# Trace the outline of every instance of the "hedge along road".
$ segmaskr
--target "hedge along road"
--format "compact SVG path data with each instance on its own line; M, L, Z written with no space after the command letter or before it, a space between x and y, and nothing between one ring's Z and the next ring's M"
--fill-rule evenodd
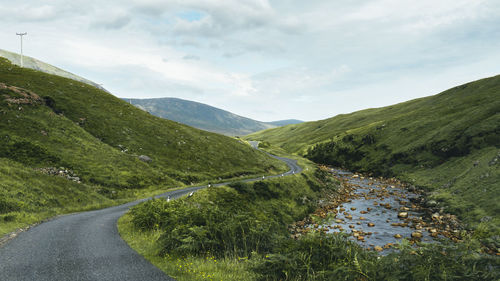
M73 214L62 216L36 226L20 234L0 248L0 280L35 280L39 281L52 280L148 280L174 280L130 248L120 237L117 227L117 221L130 207L150 199L148 198L121 205L104 209ZM255 181L298 173L302 170L295 160L270 155L275 158L283 161L289 166L290 170L283 174L243 180L245 182ZM155 197L164 197L177 198L208 186L196 186L164 193ZM213 186L220 186L230 184L231 182L213 184ZM258 143L251 146L256 147Z

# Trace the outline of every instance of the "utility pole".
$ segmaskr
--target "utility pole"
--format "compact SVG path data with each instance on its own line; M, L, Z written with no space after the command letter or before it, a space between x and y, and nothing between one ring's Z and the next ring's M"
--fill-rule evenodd
M25 33L17 33L15 34L20 36L21 48L21 67L23 67L23 36L28 34L26 33L28 32L23 32Z

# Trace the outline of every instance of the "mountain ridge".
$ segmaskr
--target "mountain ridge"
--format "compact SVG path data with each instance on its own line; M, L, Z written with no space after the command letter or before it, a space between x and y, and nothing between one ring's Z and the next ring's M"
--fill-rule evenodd
M302 121L293 119L270 122L262 122L238 115L222 109L198 102L171 97L165 97L163 98L142 99L122 98L126 101L156 116L178 122L204 130L232 136L239 136L279 126L297 123Z

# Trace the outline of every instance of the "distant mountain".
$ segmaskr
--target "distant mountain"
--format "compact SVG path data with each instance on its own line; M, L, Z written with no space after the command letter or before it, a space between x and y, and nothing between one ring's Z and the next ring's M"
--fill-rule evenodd
M106 90L103 87L96 83L66 71L51 65L28 56L24 55L23 58L23 64L24 68L28 68L55 75L67 78L88 84L102 90ZM3 57L7 59L13 64L20 66L21 65L20 60L21 56L19 54L7 51L0 49L0 57Z
M156 98L154 99L123 99L128 102L156 116L186 124L204 130L232 136L245 135L262 130L276 127L289 122L294 122L299 120L286 120L267 123L240 116L224 110L201 103L175 98Z
M286 120L282 120L269 122L265 122L268 124L280 127L283 126L302 123L305 122L300 120L294 119L288 119Z

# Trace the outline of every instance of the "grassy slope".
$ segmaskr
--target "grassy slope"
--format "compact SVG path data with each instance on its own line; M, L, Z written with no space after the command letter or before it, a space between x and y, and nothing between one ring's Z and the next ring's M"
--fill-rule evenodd
M130 196L138 188L151 190L213 179L234 177L246 174L257 174L286 169L285 165L234 139L200 130L152 116L101 90L80 82L28 69L22 69L11 64L6 60L0 58L0 83L29 90L36 94L29 97L31 104L16 104L6 99L19 99L23 97L11 89L0 89L0 192L6 196L0 199L0 215L13 211L1 205L5 198L12 204L21 206L19 210L29 212L51 211L55 208L67 211L73 207L79 209L99 203L112 204L95 190L111 198ZM82 180L82 184L76 184L62 178L49 177L33 171L34 167L62 167L73 170ZM152 162L146 163L139 160L138 155L146 155L152 158ZM51 200L58 203L45 204L44 193ZM33 203L41 208L32 209L26 208ZM62 188L56 192L49 189ZM65 200L73 196L75 200Z
M102 87L96 83L56 67L38 60L34 58L24 55L23 58L23 64L25 68L28 68L41 71L50 74L58 75L59 76L68 78L88 84L98 88ZM0 49L0 57L6 58L14 64L20 66L21 62L21 58L20 54L7 51Z
M329 119L267 130L250 135L246 139L265 140L290 152L307 156L316 161L342 166L352 169L375 172L388 175L395 175L431 190L431 197L470 223L475 224L485 216L492 216L498 233L500 208L499 203L500 176L499 159L494 165L494 159L498 159L500 141L500 75L456 87L434 96L418 99L387 107L360 111L349 114L340 115Z
M57 214L105 207L113 204L114 201L97 192L98 187L85 184L79 184L60 177L45 175L27 168L23 165L14 161L0 157L0 236L13 230Z

